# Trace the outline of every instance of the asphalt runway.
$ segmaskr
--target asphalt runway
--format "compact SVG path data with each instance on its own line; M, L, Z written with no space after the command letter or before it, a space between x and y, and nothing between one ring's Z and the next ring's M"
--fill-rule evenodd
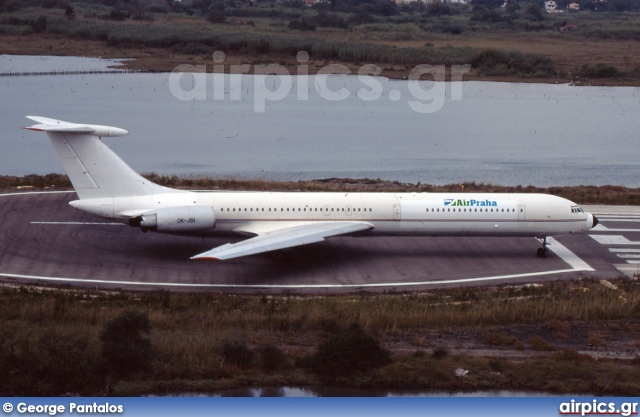
M257 255L220 262L188 260L191 256L231 241L227 238L198 238L170 236L152 233L142 233L139 229L106 221L74 209L67 204L77 196L72 192L7 192L0 195L0 280L4 282L55 285L78 287L187 291L282 293L326 293L368 291L401 291L424 290L440 287L531 283L592 276L605 279L625 274L633 278L640 267L640 207L584 207L599 216L601 224L589 234L563 236L550 241L550 256L543 260L534 255L540 243L534 238L470 238L386 237L362 238L340 237L288 251Z

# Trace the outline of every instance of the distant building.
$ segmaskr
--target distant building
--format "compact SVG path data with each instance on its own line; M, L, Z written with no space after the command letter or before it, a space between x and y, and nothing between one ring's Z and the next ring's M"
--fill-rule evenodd
M545 1L545 8L548 13L554 13L558 12L557 5L558 4L554 1L552 0L549 0Z
M405 4L413 3L417 2L421 2L425 4L430 4L437 1L441 1L444 3L446 3L469 4L471 0L395 0L395 1L398 5Z

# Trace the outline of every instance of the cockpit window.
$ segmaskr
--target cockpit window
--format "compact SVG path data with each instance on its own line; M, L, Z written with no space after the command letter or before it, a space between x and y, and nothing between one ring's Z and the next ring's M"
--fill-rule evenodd
M577 206L571 206L571 212L574 213L583 213L584 211L581 207L576 205Z

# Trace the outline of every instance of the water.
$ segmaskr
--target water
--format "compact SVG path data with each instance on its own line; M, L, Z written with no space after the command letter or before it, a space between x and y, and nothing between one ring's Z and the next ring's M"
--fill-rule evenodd
M288 387L262 387L258 388L252 387L223 390L207 394L191 393L172 395L168 396L193 397L203 396L208 397L549 397L555 394L525 391L503 390L491 390L464 392L430 391L410 390L370 390L355 388L322 386L304 387Z
M105 71L120 66L123 60L104 59L84 57L44 56L14 55L0 55L0 73L48 73L52 72L99 71Z
M439 184L473 181L509 185L596 185L613 184L640 188L640 148L637 134L640 117L640 87L577 87L563 85L481 82L463 82L460 100L453 100L451 85L447 84L445 103L439 111L425 114L413 111L408 103L416 100L405 81L391 81L377 77L383 95L373 102L360 99L356 92L368 86L355 76L332 76L319 93L311 80L308 88L300 88L301 79L293 79L291 92L281 101L266 101L264 113L254 112L261 101L256 101L254 77L244 74L238 86L231 86L227 75L223 100L214 100L212 74L207 76L204 100L178 100L169 89L169 74L99 74L66 76L0 77L0 90L3 98L0 110L0 175L61 172L63 168L43 134L18 129L32 123L23 116L36 115L74 122L111 125L127 129L131 134L123 138L108 138L104 141L137 171L163 174L256 177L279 180L301 180L332 177L373 178ZM327 91L346 89L334 102L323 98ZM186 75L179 84L186 90L197 81ZM267 76L266 88L276 90L280 82ZM298 90L308 92L308 100L297 100ZM76 58L68 58L69 68L77 68ZM0 73L4 72L7 58L1 57ZM40 65L40 58L30 58Z

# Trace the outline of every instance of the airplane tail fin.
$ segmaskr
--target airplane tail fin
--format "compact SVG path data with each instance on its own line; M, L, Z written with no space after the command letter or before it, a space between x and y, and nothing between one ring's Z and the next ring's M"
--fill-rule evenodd
M36 131L43 131L47 133L63 164L64 168L81 200L95 198L141 196L177 191L156 184L142 177L134 171L108 147L102 142L101 137L125 136L129 133L123 129L107 126L77 124L35 116L26 116L40 124L24 128Z

